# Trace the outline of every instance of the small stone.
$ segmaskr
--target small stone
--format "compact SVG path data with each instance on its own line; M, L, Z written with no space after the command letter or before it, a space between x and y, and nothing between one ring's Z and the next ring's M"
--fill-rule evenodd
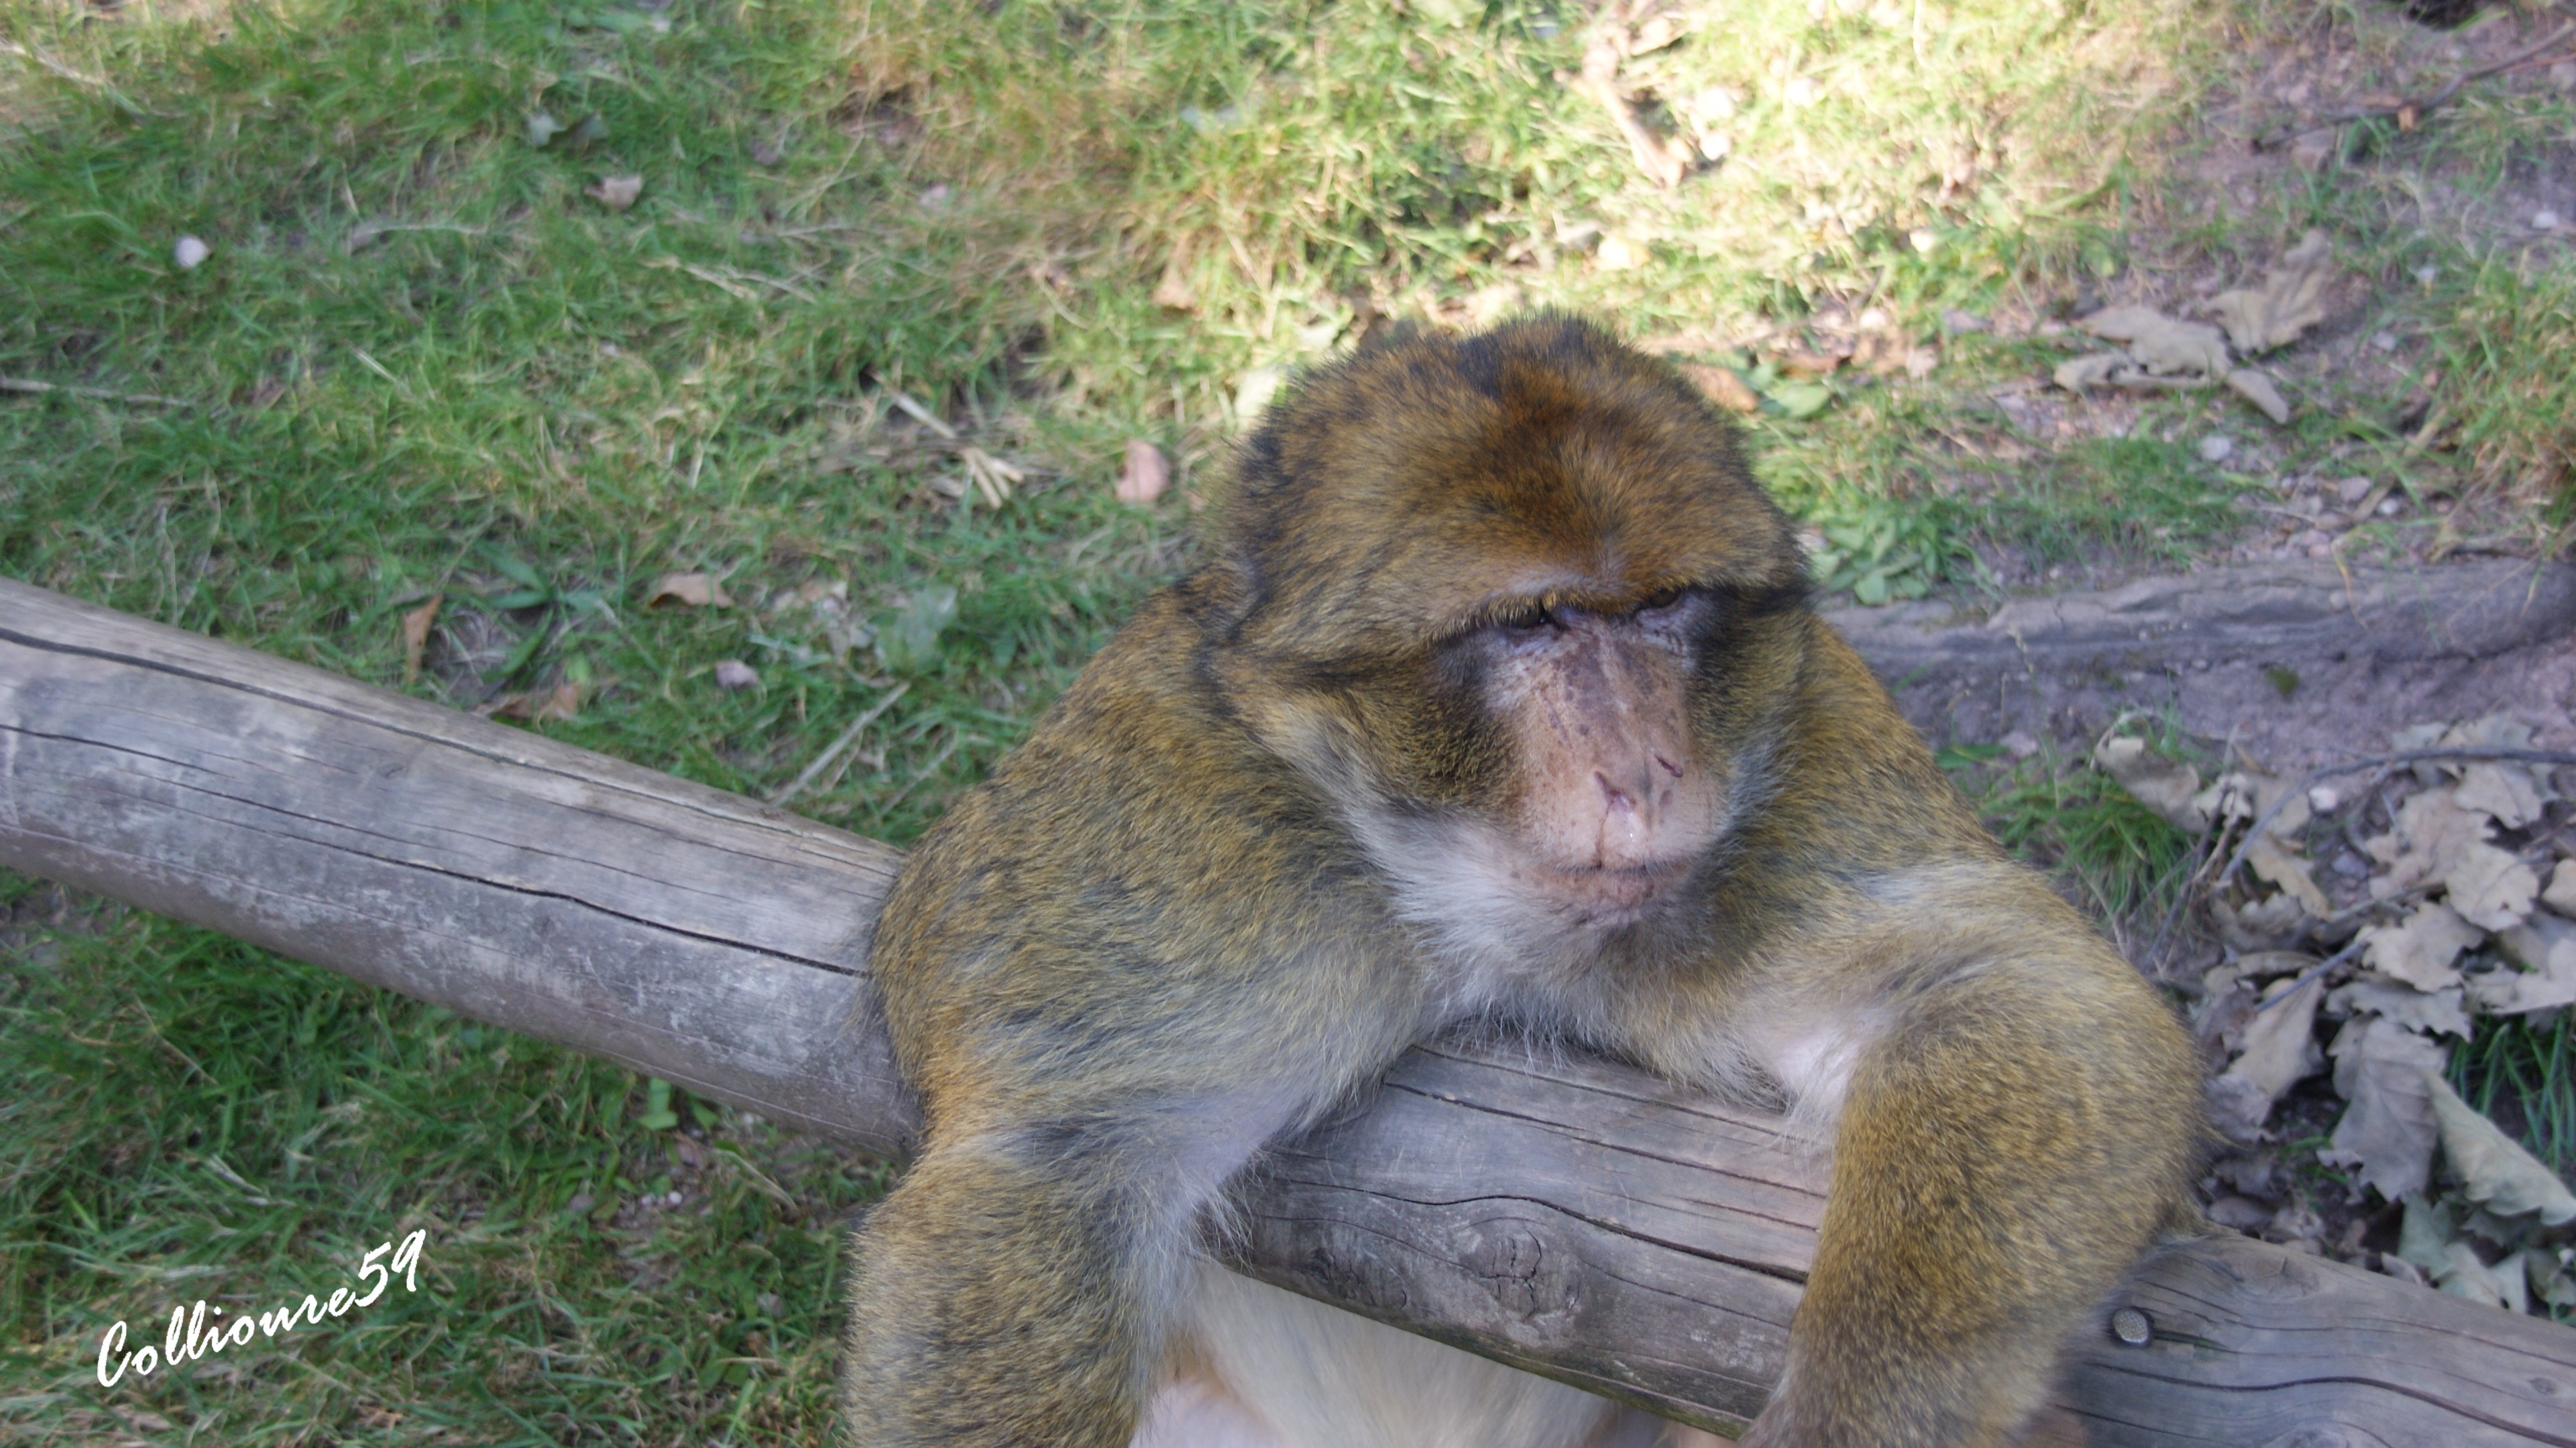
M2576 92L2576 60L2558 62L2551 66L2547 73L2550 83L2557 89L2563 91Z
M728 691L737 691L757 686L760 681L758 673L753 668L738 660L728 659L717 662L714 671L715 680L719 687Z
M2028 758L2040 751L2041 743L2026 730L2016 729L2005 734L1999 741L2007 756L2017 762Z
M1648 257L1645 247L1615 232L1603 236L1595 251L1594 258L1596 266L1603 270L1618 271L1633 269L1644 264Z
M1929 254L1938 248L1940 239L1938 233L1928 228L1915 228L1908 232L1908 242L1917 254Z
M946 209L954 199L954 189L948 183L938 182L924 189L917 198L917 203L924 211L937 212Z
M1143 439L1132 439L1126 444L1124 465L1114 485L1113 495L1118 502L1147 506L1159 499L1167 489L1170 478L1170 467L1165 455L1154 443Z
M2340 480L2335 486L2339 496L2346 505L2356 504L2369 492L2373 484L2369 477L2357 475Z
M2383 352L2392 352L2398 347L2398 339L2392 332L2381 330L2373 334L2369 340L2371 347Z
M2433 265L2427 264L2414 269L2412 275L2417 282L2426 289L2430 289L2439 276L2439 268Z
M2359 855L2348 850L2338 855L2329 866L2335 873L2348 879L2357 880L2365 878L2369 872L2369 864Z
M182 270L193 270L210 256L210 247L198 237L191 235L183 235L177 239L173 252L174 263Z
M2331 537L2321 530L2312 528L2300 532L2289 540L2288 546L2295 550L2305 552L2310 556L2321 556L2320 551L2331 547Z
M1988 324L1984 318L1956 308L1943 311L1940 321L1944 331L1953 334L1981 332L1987 330Z
M2198 454L2205 460L2212 463L2223 462L2233 455L2236 447L2231 438L2223 434L2212 434L2202 440L2197 447Z
M2382 501L2376 510L2379 515L2385 517L2392 517L2399 513L2403 506L2402 499L2393 496Z
M2320 815L2331 814L2341 804L2341 796L2338 790L2330 785L2319 784L2308 791L2309 802L2313 811Z
M2534 214L2531 223L2534 230L2545 232L2558 230L2564 223L2561 214L2554 209L2544 208Z

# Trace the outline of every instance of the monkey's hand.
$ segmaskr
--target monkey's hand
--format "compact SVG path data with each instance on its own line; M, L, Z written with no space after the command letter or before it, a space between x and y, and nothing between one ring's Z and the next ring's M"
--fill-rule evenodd
M2002 1445L2047 1395L2061 1341L2151 1240L2188 1173L2197 1108L2186 1042L2141 980L2105 947L2073 960L1990 965L1932 988L1862 1055L1846 1092L1818 1252L1791 1333L1788 1374L1744 1443L1750 1448L1919 1448Z

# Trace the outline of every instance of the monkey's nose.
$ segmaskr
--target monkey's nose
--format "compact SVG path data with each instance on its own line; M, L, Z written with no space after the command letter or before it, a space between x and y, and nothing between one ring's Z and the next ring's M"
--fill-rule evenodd
M1639 781L1636 788L1613 783L1604 772L1595 770L1595 779L1603 800L1599 847L1602 865L1612 867L1641 863L1651 855L1654 840L1656 811L1651 781Z

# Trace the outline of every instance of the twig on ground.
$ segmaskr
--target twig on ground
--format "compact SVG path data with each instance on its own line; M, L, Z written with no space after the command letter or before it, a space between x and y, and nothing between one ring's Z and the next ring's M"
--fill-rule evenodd
M60 384L31 379L0 377L0 392L36 395L55 393L131 404L194 408L199 405L191 400L153 394L127 393L107 389L67 384Z
M891 810L940 767L957 749L963 741L964 735L952 727L948 739L924 766L892 796L876 807L881 815Z
M2173 930L2194 894L2194 888L2200 874L2216 856L2218 843L2224 836L2225 818L2214 816L2195 841L2188 859L2190 866L2176 890L2176 895L2142 959L2154 976L2161 978L2163 950Z
M783 805L804 790L844 751L854 744L862 731L908 691L910 681L902 681L854 721L789 784L770 796L768 802L773 805Z
M2227 864L2213 882L2213 888L2223 888L2244 864L2254 844L2293 798L2302 798L2312 786L2337 776L2430 762L2482 761L2539 764L2557 767L2576 766L2576 754L2522 749L2461 747L2400 752L2314 770L2281 794L2258 815Z
M2253 1014L2258 1015L2294 995L2302 988L2352 957L2361 950L2365 939L2357 934L2354 939L2324 959L2301 973L2290 986L2258 1004Z
M13 41L0 39L0 52L13 54L30 61L60 78L95 88L107 89L108 81L78 71L34 49Z
M2370 119L2396 118L2402 128L2411 130L2421 117L2452 101L2467 84L2520 69L2576 58L2576 49L2554 54L2552 50L2576 35L2576 21L2569 22L2538 43L2497 62L2462 72L2438 90L2426 96L2381 102L2281 123L2255 137L2252 147L2259 151L2275 148L2308 131Z

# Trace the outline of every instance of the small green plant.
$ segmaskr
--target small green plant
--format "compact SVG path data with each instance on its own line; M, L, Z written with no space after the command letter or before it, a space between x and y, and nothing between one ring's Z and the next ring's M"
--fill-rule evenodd
M1847 592L1861 604L1876 605L1895 599L1921 599L1944 575L1950 546L1934 516L1926 510L1884 505L1855 514L1828 518L1817 523L1825 544L1810 556L1810 573L1827 593Z

